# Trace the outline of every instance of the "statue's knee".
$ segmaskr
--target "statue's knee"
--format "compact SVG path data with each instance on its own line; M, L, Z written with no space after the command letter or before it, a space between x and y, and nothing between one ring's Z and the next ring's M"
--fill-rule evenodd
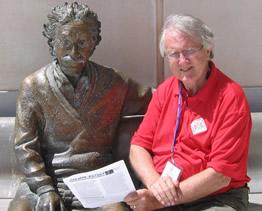
M101 208L102 211L124 211L128 210L127 207L126 207L121 203L115 203L107 205L106 205L102 207Z
M30 201L26 200L12 200L9 205L8 211L30 211L34 210L34 206Z

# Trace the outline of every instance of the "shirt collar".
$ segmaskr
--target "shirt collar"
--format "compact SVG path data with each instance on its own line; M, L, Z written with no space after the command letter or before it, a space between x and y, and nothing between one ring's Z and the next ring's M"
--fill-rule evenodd
M218 71L215 65L211 60L209 63L211 71L209 77L206 82L203 86L195 96L197 99L203 102L207 102L210 97L214 91L214 90L216 86L217 82L216 77L217 79L217 73Z
M56 62L56 61L53 62L55 63L54 76L55 80L59 89L62 87L66 87L70 88L69 87L73 89L74 88L70 86L72 86L71 84L65 75L62 71L60 67Z
M61 69L57 62L55 61L54 77L57 85L60 91L72 106L77 109L80 107L85 97L87 92L89 89L89 81L88 75L89 71L88 72L89 64L88 67L84 69L82 73L75 89L74 88L66 76Z
M191 97L188 97L189 102L190 100L194 101L198 100L202 102L207 102L214 90L217 82L216 81L217 74L218 70L216 69L215 64L211 61L209 62L210 68L210 74L208 78L205 83L198 92L197 94ZM176 77L176 85L174 88L174 93L175 95L179 95L179 86L180 82ZM189 95L189 93L183 86L182 91L182 95L185 96Z

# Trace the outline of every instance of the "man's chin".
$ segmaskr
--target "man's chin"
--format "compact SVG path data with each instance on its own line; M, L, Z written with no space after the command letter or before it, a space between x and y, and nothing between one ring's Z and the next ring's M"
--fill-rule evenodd
M66 75L72 75L70 76L76 75L74 76L79 75L83 72L81 71L85 68L83 66L79 67L81 66L66 66L68 67L63 67L62 70Z

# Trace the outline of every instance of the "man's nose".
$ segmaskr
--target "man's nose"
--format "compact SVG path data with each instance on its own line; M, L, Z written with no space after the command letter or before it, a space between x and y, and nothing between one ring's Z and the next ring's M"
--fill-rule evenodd
M77 60L80 56L80 54L78 50L78 46L77 45L73 45L71 50L70 55L73 60Z
M182 64L188 61L188 59L183 55L185 54L181 53L179 55L179 64Z

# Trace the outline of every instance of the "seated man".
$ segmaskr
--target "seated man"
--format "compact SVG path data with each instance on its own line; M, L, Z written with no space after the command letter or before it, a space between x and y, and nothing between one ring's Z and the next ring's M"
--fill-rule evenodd
M131 141L130 158L131 164L147 189L139 190L127 196L125 200L134 210L151 210L155 209L192 211L209 210L234 210L243 211L248 209L248 189L246 185L250 180L247 174L247 164L249 144L252 123L249 106L242 88L219 70L211 60L213 56L214 35L201 20L188 15L176 14L169 16L163 28L160 44L160 50L162 54L167 56L170 68L173 75L160 85L154 94L146 114L141 125Z
M21 85L17 105L17 113L15 127L15 150L19 164L25 176L18 190L14 200L10 203L9 210L31 210L61 210L84 209L81 204L63 182L63 178L79 173L93 170L114 162L114 150L112 146L119 120L122 116L136 114L144 114L146 110L152 94L151 88L139 84L114 69L108 68L88 60L101 40L100 31L100 24L95 13L86 5L74 3L55 7L48 16L50 22L44 26L44 34L48 39L52 56L57 56L54 61L26 78ZM100 210L114 209L119 211L124 209L121 203L106 206Z

